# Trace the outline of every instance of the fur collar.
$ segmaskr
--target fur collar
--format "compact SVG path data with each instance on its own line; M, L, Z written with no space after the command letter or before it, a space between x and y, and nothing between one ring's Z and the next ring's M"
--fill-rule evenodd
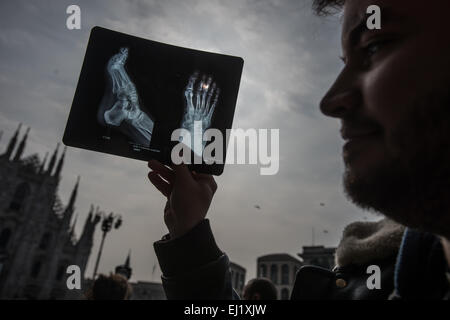
M372 261L381 260L388 258L397 253L400 245L405 227L389 219L385 218L376 222L356 222L352 223L345 228L343 232L343 236L337 249L335 257L337 267L343 267L351 264L358 265L364 265Z

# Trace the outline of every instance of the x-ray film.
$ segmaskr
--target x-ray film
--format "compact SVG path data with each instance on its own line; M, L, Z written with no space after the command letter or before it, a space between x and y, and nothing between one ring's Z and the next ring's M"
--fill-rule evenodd
M181 141L186 141L186 137L181 136L179 141L174 141L172 135L174 130L182 128L184 133L193 140L198 138L201 143L190 145L193 155L201 156L206 145L212 141L204 140L204 132L209 129L217 129L223 134L223 163L206 164L204 160L193 166L196 171L218 175L222 173L225 160L227 140L226 130L231 129L243 65L243 58L179 47L136 37L95 26L91 33L77 87L65 131L63 141L66 145L141 160L156 159L166 164L171 164L171 149Z

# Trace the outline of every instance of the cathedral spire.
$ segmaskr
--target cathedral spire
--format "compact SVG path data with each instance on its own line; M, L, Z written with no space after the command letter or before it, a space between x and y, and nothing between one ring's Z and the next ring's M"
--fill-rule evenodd
M43 160L40 168L39 173L42 173L40 174L44 173L44 169L48 156L48 152L46 152L46 153Z
M86 218L82 233L81 234L80 239L82 238L87 231L87 228L88 230L90 224L91 224L94 213L94 207L91 203L91 205L87 218Z
M63 153L60 158L54 175L55 177L59 177L61 173L64 162L65 155L67 147L65 145Z
M70 229L70 222L73 214L75 210L74 204L77 196L77 192L80 178L78 175L77 181L72 192L68 203L64 211L63 218L63 227L65 230Z
M70 233L69 231L70 237L71 240L75 240L75 228L77 221L78 215L79 214L75 215L75 217L71 227L70 228Z
M29 130L30 132L30 127L28 127L25 134L22 139L19 145L15 155L13 159L13 161L19 161L24 151L26 143L28 136Z
M94 213L94 208L93 204L91 204L89 214L88 212L88 217L86 222L87 224L88 220L90 221Z
M101 218L101 214L98 208L98 206L94 213L94 207L92 204L87 218L86 219L85 224L80 237L79 238L77 245L81 248L88 248L92 245L93 239L93 235L97 224L100 222Z
M130 260L131 250L129 250L128 255L126 259L125 264L117 266L115 269L115 273L123 276L128 280L129 280L132 274L132 269L130 266Z
M22 124L23 123L19 123L18 127L14 135L11 139L9 143L6 151L4 154L5 157L9 160L9 159L11 156L17 142L18 135L20 131Z
M50 160L49 165L47 169L47 174L51 175L51 173L53 170L54 166L56 162L57 155L59 147L59 143L58 142L55 150Z
M78 176L77 179L77 181L72 192L69 202L67 206L66 211L71 210L73 211L74 209L74 205L76 200L77 194L80 178L80 176Z
M126 267L130 267L130 262L131 248L128 253L128 255L126 259L125 265Z

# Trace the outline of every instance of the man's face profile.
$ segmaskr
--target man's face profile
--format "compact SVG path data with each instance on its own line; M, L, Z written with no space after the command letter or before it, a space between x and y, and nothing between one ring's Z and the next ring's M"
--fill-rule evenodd
M446 236L450 236L450 215L447 211L450 206L450 169L450 89L450 29L446 16L450 10L450 2L439 2L439 6L422 1L356 0L346 0L343 10L342 49L344 67L333 85L323 99L320 106L323 113L329 116L339 118L341 122L341 135L344 140L343 157L346 168L344 184L347 195L359 206L380 212L410 227L417 227ZM369 30L366 25L367 17L366 10L369 5L378 5L381 9L381 30Z

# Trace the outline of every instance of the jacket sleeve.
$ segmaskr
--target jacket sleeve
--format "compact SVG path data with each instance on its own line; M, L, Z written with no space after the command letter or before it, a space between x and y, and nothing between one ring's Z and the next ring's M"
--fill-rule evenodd
M229 266L229 260L226 254L219 249L212 233L208 219L205 219L186 234L181 237L171 240L169 235L165 235L163 239L154 243L154 247L162 272L162 283L168 300L176 299L235 300L240 298L232 287Z

